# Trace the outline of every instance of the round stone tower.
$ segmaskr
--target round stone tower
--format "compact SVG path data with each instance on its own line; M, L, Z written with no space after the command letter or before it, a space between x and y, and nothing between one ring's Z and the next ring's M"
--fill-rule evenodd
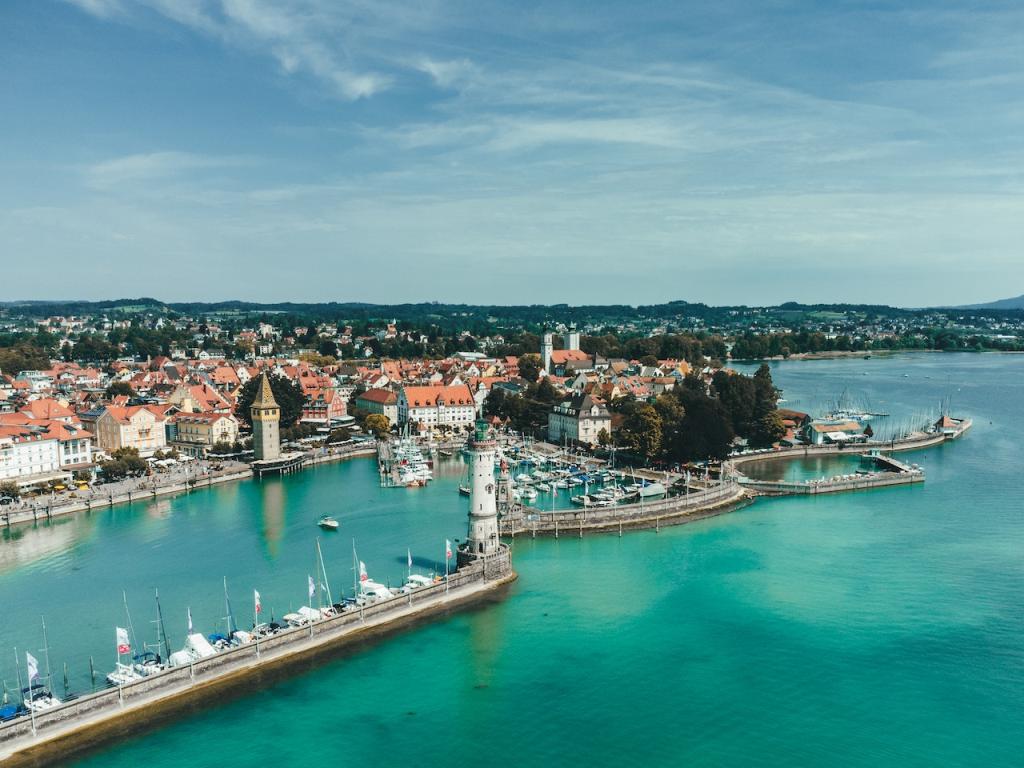
M475 432L469 443L470 473L470 504L468 536L463 552L468 559L493 554L499 550L499 538L494 471L497 443L489 438L487 422L479 419L475 426Z

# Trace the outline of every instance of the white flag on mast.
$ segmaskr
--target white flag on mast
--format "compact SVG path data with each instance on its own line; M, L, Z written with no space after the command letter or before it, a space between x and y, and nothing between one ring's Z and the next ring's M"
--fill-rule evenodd
M364 582L368 581L368 575L364 561L359 561L359 578L360 582Z
M261 603L260 593L254 589L254 601L255 613L257 614L261 613L262 608Z
M315 583L312 577L308 575L308 588L309 598L312 599L316 592L316 588Z
M410 568L411 569L413 565L413 561L411 553L411 549L407 549L407 562L408 568Z
M39 678L39 671L38 660L28 652L26 652L26 658L29 682L30 685L35 680Z
M131 651L128 632L127 628L116 627L116 642L118 654L127 654Z
M452 548L450 540L446 539L445 546L445 552L446 560L450 560L452 557Z
M191 634L193 631L193 623L190 608L191 607L187 608L188 628L188 632Z

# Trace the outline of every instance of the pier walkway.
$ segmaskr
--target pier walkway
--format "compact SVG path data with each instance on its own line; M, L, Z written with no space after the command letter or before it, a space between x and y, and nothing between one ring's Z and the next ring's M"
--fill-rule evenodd
M546 511L531 507L523 507L520 513L499 521L502 536L581 536L588 532L608 532L676 525L719 514L749 503L749 495L741 485L732 478L724 482L692 487L688 493L660 499L607 507L585 507L574 509Z
M50 765L46 758L67 760L74 753L109 740L137 733L139 726L166 718L169 712L193 708L197 702L210 701L213 692L239 685L251 685L252 680L267 682L266 671L282 669L332 651L336 647L352 642L359 642L427 616L480 600L497 588L515 579L508 546L502 546L500 552L462 567L440 583L298 627L294 627L257 641L225 650L186 666L173 667L122 687L112 687L68 701L35 715L34 720L26 715L0 725L0 761L5 765Z

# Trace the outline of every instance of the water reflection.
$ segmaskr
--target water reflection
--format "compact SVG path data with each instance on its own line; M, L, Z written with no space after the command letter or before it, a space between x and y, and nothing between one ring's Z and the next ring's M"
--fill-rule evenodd
M284 483L278 479L261 481L263 491L261 495L262 536L265 549L271 559L276 559L279 554L286 523L286 501Z
M3 545L0 549L0 573L11 571L30 564L35 561L71 550L78 541L94 530L92 522L83 517L54 522L4 529L2 536Z

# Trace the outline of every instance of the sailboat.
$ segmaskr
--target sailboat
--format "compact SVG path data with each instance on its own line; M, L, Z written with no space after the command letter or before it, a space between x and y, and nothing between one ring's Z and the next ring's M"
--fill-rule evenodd
M107 684L114 686L122 686L142 679L143 675L136 670L132 662L132 652L136 645L136 639L127 603L126 594L123 590L122 594L126 620L127 628L115 627L115 637L116 661L114 670L106 676ZM126 657L127 661L122 662L122 656Z
M35 713L48 710L58 706L63 702L50 691L51 676L45 620L42 620L43 650L45 656L46 668L45 683L39 674L38 660L26 650L27 687L22 689L25 708L34 716Z

